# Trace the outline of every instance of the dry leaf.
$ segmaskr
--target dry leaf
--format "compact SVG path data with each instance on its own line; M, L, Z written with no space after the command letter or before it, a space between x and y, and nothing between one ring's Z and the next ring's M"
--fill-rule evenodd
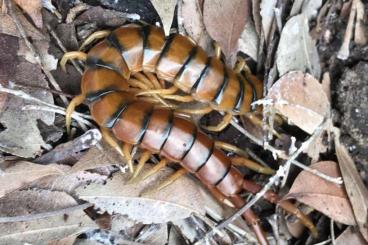
M300 71L307 72L311 73L314 77L319 78L321 73L318 53L314 42L309 35L309 31L308 20L304 14L300 14L289 19L285 25L282 31L278 48L277 50L276 59L278 70L281 76L288 72L293 71Z
M260 8L261 6L261 12L260 12L262 19L262 26L266 42L269 43L270 33L272 24L274 20L274 9L276 5L277 1L278 0L262 0L261 3Z
M20 33L11 17L8 14L4 14L0 13L0 33L6 34L18 37L21 37ZM17 12L17 16L22 24L24 28L27 32L27 36L31 38L32 38L33 41L37 40L41 40L45 39L45 37L40 31L27 21L27 19L22 15Z
M316 17L318 13L318 11L322 4L322 0L295 0L293 4L292 9L290 12L290 16L293 16L299 13L302 13L310 20Z
M208 32L213 39L218 42L224 53L227 58L230 59L235 56L235 52L237 51L237 43L245 27L248 17L250 20L249 13L250 15L249 6L249 1L245 0L234 0L230 2L226 1L216 0L207 0L204 2L203 13L203 17L206 28Z
M345 231L336 238L335 243L337 245L365 245L367 244L362 237L359 232L356 231L355 232L353 227L350 226L346 228Z
M41 10L42 8L42 1L40 0L14 0L31 18L37 27L41 29L43 25Z
M320 83L313 77L311 75L300 72L289 72L289 73L281 77L271 88L268 94L267 98L272 99L274 103L273 105L280 113L286 117L293 123L311 135L316 128L320 125L324 118L329 116L330 112L330 104L326 95Z
M292 198L312 207L334 220L343 224L354 225L355 222L351 206L345 191L343 187L336 185L306 171L302 171L295 180L288 194L283 198L288 199ZM340 175L337 164L331 161L323 161L312 165L309 167L332 177L339 177Z
M166 36L167 35L169 35L171 26L172 25L175 9L177 2L177 0L151 0L152 5L153 5L161 19Z
M36 244L46 244L50 240L59 239L90 228L97 227L94 223L83 211L78 209L67 213L59 213L55 212L55 216L49 216L42 218L19 222L9 222L0 224L0 244L23 244L27 243ZM28 191L19 191L13 192L0 200L0 216L4 217L24 215L29 216L35 214L58 210L77 205L76 201L70 196L62 192L40 191L30 190Z
M238 51L240 51L246 54L252 58L253 60L257 61L258 55L259 38L256 32L255 26L253 21L249 20L246 23L244 30L241 35L238 41Z
M348 195L353 211L356 222L363 237L368 243L368 231L367 227L368 221L368 192L357 170L353 160L344 146L339 141L338 137L335 137L335 141L336 153L338 160L340 169L344 182L346 191Z
M203 15L201 9L200 3L196 0L180 0L178 3L178 20L179 30L182 34L190 36L196 43L209 53L213 50L211 43L212 41L205 27L203 20Z
M79 198L94 204L96 208L106 211L111 214L116 213L127 215L129 218L145 224L158 223L164 223L175 220L187 218L193 213L200 215L205 215L205 207L210 205L212 209L216 209L219 214L222 209L213 198L207 194L198 182L194 181L188 177L183 177L176 181L174 183L158 192L151 192L143 197L139 197L143 191L147 191L172 173L171 169L167 168L139 183L127 184L129 176L118 173L103 186L95 184L82 188L78 188L76 191ZM146 172L150 167L147 166L145 169Z
M14 190L22 187L31 182L46 176L53 175L59 175L63 174L65 170L62 166L54 164L44 165L40 165L29 162L23 161L15 163L6 168L7 169L2 168L4 172L0 177L0 197L1 197L10 192Z
M103 144L103 149L101 150L96 147L91 147L86 154L82 156L80 160L75 164L73 166L70 171L70 173L75 173L80 171L94 169L107 166L116 165L126 165L126 163L122 157L117 153L115 149L112 148L106 144Z

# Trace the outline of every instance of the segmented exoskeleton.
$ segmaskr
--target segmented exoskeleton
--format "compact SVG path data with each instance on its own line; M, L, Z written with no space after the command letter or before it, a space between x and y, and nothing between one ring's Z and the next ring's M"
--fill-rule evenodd
M204 51L184 36L176 34L165 39L162 29L149 25L143 25L130 24L121 27L108 34L106 38L91 49L85 57L87 67L83 75L81 85L81 94L72 101L67 111L67 128L70 124L70 116L76 105L87 101L93 118L100 127L107 142L128 159L130 168L135 178L151 154L159 154L163 159L149 174L156 172L169 161L179 163L183 168L177 172L165 183L161 187L165 186L187 172L194 174L220 201L238 208L244 205L245 201L239 195L242 190L246 190L256 194L261 187L253 182L245 180L243 176L233 165L246 162L242 158L232 159L228 157L219 149L214 141L198 129L194 123L176 115L172 109L163 107L145 100L138 96L139 92L131 88L128 79L134 74L143 70L148 73L154 73L159 77L171 82L183 91L190 94L198 100L210 104L214 109L233 113L243 113L249 110L250 103L254 97L254 89L232 70L226 67L218 58L208 57ZM267 240L263 232L258 219L251 209L242 214L245 219L252 227L260 243L267 244ZM297 216L311 231L315 235L317 230L309 219L287 200L278 204L287 211ZM131 161L130 148L133 144L145 150L137 166L135 172ZM271 174L273 170L248 162L250 167L261 172ZM275 192L268 191L264 197L272 203L278 203L278 198ZM118 141L126 143L122 149Z

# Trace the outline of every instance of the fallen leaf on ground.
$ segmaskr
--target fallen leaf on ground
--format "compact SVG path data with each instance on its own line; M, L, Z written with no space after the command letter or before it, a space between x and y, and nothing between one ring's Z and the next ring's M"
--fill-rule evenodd
M345 231L336 238L335 243L337 245L364 245L368 244L366 242L358 231L354 231L354 228L350 226L345 229Z
M340 142L339 138L335 136L335 141L336 153L339 164L340 169L344 182L346 191L352 207L355 220L364 239L368 242L368 231L367 227L368 221L368 191L365 186L357 170L353 160L349 154L346 148Z
M119 155L118 154L115 149L112 148L106 144L103 143L103 149L99 149L95 146L90 148L86 154L84 154L78 162L74 164L70 171L70 173L75 173L79 171L94 169L107 166L116 165L126 165L126 161Z
M31 190L27 191L16 191L9 194L0 200L0 216L4 217L19 216L24 215L30 217L36 214L55 211L55 215L45 217L26 221L1 223L0 228L0 244L23 244L27 243L36 244L47 244L49 240L61 239L72 234L80 232L96 226L92 220L80 209L64 213L56 212L58 210L76 206L77 202L72 197L65 193L61 192L56 192L41 190Z
M318 11L322 4L322 0L296 0L298 1L294 1L292 8L290 12L290 16L293 16L299 13L302 13L310 20L316 17L318 13Z
M1 197L10 192L14 190L22 187L31 182L46 176L53 175L59 175L63 174L66 169L62 166L56 164L42 165L36 164L29 162L22 161L12 164L6 168L1 167L4 172L0 177L0 197Z
M175 9L177 2L177 0L151 0L152 5L153 5L161 19L163 26L164 31L166 35L169 35L171 26L172 25Z
M203 20L203 16L200 4L198 0L180 0L178 4L178 20L179 30L183 35L188 35L200 46L209 53L213 50L212 44L212 40L207 31L204 24Z
M314 131L330 113L330 103L320 83L314 77L307 73L305 74L302 72L298 71L296 72L290 72L281 77L271 88L267 96L268 99L272 99L274 108L290 120L293 123L311 135Z
M42 1L40 0L14 0L31 18L37 27L41 29L43 25L41 10L42 8Z
M281 76L288 72L293 71L297 71L310 72L314 77L319 78L321 71L317 49L315 43L309 35L309 31L308 20L304 14L300 14L289 19L285 25L282 31L276 56L276 61L278 70Z
M79 198L94 204L96 208L107 212L111 214L116 213L126 215L131 219L145 224L158 223L164 223L170 221L187 218L193 213L200 215L205 215L205 207L210 205L212 209L217 209L220 214L222 209L215 200L206 193L199 183L186 176L179 179L167 187L159 191L147 193L142 198L140 195L155 186L172 173L171 169L167 168L141 182L137 183L127 184L129 178L128 174L115 173L112 178L104 185L92 184L82 188L78 188L76 191ZM147 166L142 174L151 167Z
M307 205L312 207L336 221L348 225L354 225L356 224L350 203L347 195L343 187L336 185L306 171L302 171L295 180L288 194L283 199L295 199ZM337 164L331 161L323 161L312 165L309 167L332 177L339 177L340 175Z
M246 23L244 30L241 34L241 35L238 41L238 50L236 51L240 51L246 54L252 58L253 60L257 61L258 57L258 52L259 40L255 27L254 22L250 20L249 19Z
M249 1L245 0L235 0L230 3L225 1L217 0L207 0L204 2L203 13L203 17L206 28L208 32L213 39L218 42L224 53L227 59L231 59L231 57L235 57L235 53L237 50L237 42L241 35L244 30L247 20L250 19ZM234 62L230 60L230 65Z
M274 21L274 11L277 1L278 0L270 0L268 1L262 0L260 6L261 10L260 14L262 18L262 26L264 34L265 39L267 44L271 41L269 39L270 37L270 33L272 24Z

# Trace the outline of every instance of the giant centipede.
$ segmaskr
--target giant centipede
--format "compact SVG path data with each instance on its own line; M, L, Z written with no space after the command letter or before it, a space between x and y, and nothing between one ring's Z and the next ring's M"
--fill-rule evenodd
M136 176L151 154L159 154L163 160L153 169L157 170L168 162L180 163L182 169L175 173L171 181L188 172L196 176L213 194L220 201L237 208L241 207L246 204L240 195L243 190L256 193L261 189L260 185L245 179L239 170L234 167L234 162L220 149L216 146L215 141L205 134L191 121L179 116L172 110L139 98L135 90L130 90L128 80L130 76L142 71L154 73L160 78L173 83L177 87L184 92L189 93L197 100L211 105L214 109L235 114L242 114L249 110L250 104L255 95L251 85L237 75L233 70L226 67L221 60L215 57L208 57L204 50L183 35L175 34L166 38L161 28L149 25L127 24L109 33L103 40L93 47L83 58L86 62L86 68L82 77L81 86L81 94L73 99L67 110L67 127L70 127L70 117L76 106L84 101L88 104L92 117L100 127L107 142L123 155L131 161L129 146L137 146L145 151L138 163L137 169L134 171L132 163L129 164L130 169ZM279 202L279 198L276 193L270 190L263 197L272 203L280 205L283 209L299 218L304 225L316 236L317 232L311 220L288 201ZM250 208L242 216L252 228L260 244L269 244L257 216ZM75 57L80 57L81 53L67 53L62 60L64 66L67 59ZM119 141L125 143L122 150Z

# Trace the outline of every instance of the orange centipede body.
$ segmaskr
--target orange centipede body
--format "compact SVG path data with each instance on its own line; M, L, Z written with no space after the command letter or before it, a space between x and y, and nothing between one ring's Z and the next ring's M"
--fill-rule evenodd
M214 57L208 57L205 52L186 37L178 34L172 35L166 38L161 28L149 25L128 24L113 31L102 41L93 47L86 56L86 69L83 75L81 85L81 94L77 99L72 101L67 112L67 119L76 106L84 101L88 103L92 117L103 130L109 130L117 141L123 142L129 145L135 145L153 154L159 154L163 159L180 164L185 171L194 174L220 201L229 200L237 209L246 204L239 194L244 190L256 193L262 187L245 179L243 175L234 167L230 158L226 156L222 150L217 148L214 141L198 129L194 123L176 115L172 109L166 108L137 97L135 92L130 90L128 80L131 76L141 71L154 73L160 78L170 82L184 92L192 95L196 100L210 104L216 110L241 114L249 110L250 105L255 96L255 90L252 85L239 77L233 70L228 68L218 59ZM242 216L251 226L261 244L268 243L258 219L250 208ZM311 231L315 236L316 232L313 222L288 201L284 201L278 204L287 211L297 216ZM274 192L268 191L264 197L272 203L278 203L278 197Z

